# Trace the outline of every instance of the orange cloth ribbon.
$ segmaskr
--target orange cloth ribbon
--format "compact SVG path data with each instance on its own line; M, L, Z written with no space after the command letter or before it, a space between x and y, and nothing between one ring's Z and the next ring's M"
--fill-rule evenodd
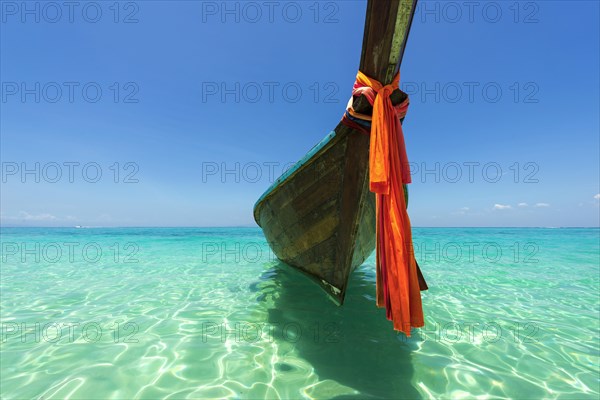
M411 327L423 327L424 321L416 263L413 252L410 221L407 212L403 184L411 183L410 172L400 120L406 113L408 106L408 99L394 108L389 96L399 86L399 74L386 86L359 71L353 91L353 96L365 95L373 107L373 112L370 139L369 168L370 190L376 194L376 227L377 243L376 249L377 265L377 306L386 308L386 317L393 321L394 329L405 333L410 336Z

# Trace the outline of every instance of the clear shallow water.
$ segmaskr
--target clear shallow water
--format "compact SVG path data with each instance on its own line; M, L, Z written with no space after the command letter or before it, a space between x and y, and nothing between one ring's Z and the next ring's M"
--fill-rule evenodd
M0 307L2 333L0 389L3 399L40 398L424 398L599 398L600 230L590 229L422 228L414 230L415 252L431 289L422 295L427 325L407 339L394 333L382 310L374 306L375 277L373 256L352 275L344 307L336 307L312 281L274 260L259 229L2 229Z

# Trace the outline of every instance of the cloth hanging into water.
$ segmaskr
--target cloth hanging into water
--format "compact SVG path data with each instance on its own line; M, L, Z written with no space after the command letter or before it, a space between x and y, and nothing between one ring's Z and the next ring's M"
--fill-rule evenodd
M410 336L411 327L423 327L424 323L420 291L418 267L413 252L410 221L407 212L404 185L411 182L410 172L401 123L408 110L409 98L394 107L389 97L399 84L399 73L390 84L384 85L359 71L353 89L352 95L342 122L351 128L370 134L369 169L370 190L376 194L376 236L377 306L386 308L386 317L393 322L394 330L401 331ZM373 116L357 113L352 106L354 97L365 96L373 108Z

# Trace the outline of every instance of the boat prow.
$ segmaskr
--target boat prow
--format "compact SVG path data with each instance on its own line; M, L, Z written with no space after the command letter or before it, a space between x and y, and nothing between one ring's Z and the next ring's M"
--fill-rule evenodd
M254 209L255 220L263 230L269 244L276 256L284 262L304 272L317 281L338 304L343 304L349 277L355 268L363 263L375 249L375 195L369 191L368 165L370 136L341 123L291 169L276 181L257 202ZM369 1L368 6L360 70L382 82L389 83L397 72L416 4L416 0L392 0L388 1ZM370 106L362 96L354 99L354 109L367 113ZM397 90L391 101L399 102L405 99L405 94Z
M273 251L282 261L303 271L318 281L337 303L342 304L349 274L371 254L375 246L375 220L374 195L368 191L367 182L368 151L369 139L367 135L360 134L342 125L329 135L310 153L284 176L257 202L254 212L256 221L262 228Z

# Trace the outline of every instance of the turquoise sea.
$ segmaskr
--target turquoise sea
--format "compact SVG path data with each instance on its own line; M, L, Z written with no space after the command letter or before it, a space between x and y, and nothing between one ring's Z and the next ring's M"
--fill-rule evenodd
M422 296L427 325L408 338L394 333L382 310L374 305L375 275L373 256L352 275L345 304L338 308L311 280L274 259L259 228L72 228L3 228L1 232L1 399L130 399L229 398L238 399L287 398L425 398L550 398L597 399L600 395L600 229L414 228L415 253L430 287Z

